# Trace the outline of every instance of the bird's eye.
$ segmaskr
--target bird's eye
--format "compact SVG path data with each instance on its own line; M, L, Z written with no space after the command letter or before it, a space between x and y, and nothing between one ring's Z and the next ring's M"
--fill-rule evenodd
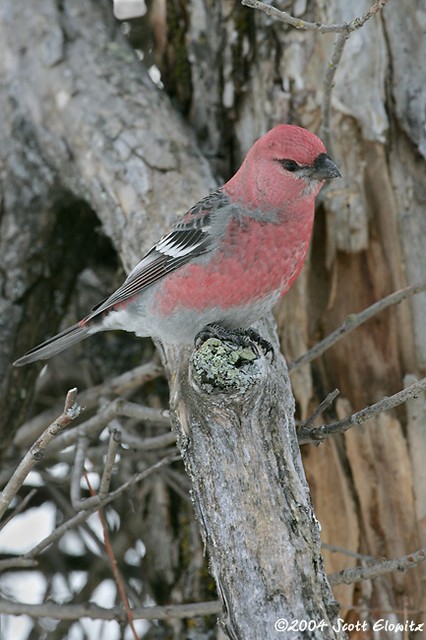
M294 172L299 168L299 166L295 161L291 160L282 160L281 163L282 165L287 171Z

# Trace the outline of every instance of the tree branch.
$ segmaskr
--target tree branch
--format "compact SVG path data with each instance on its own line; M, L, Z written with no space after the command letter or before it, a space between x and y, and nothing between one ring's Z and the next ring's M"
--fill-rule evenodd
M354 19L346 23L326 25L319 22L308 22L292 16L288 13L277 9L258 0L242 0L242 4L251 8L260 10L267 15L301 30L312 31L323 33L349 33L360 28L373 16L386 6L388 0L377 0L367 12L361 16Z
M377 563L377 557L370 556L349 550L349 549L336 545L326 543L322 543L322 548L325 549L331 553L337 553L358 559L368 563L373 564Z
M144 438L127 432L126 430L122 429L122 442L139 451L148 451L175 445L176 441L176 435L172 432L167 432L158 436Z
M68 391L65 402L63 412L43 433L36 441L27 453L17 468L4 489L0 495L0 518L3 516L10 503L18 492L28 474L38 461L43 458L45 452L51 441L78 416L80 415L81 407L76 403L77 389L75 388Z
M75 448L74 461L71 472L70 493L71 506L76 510L79 510L82 504L81 497L81 479L83 475L86 456L89 441L86 435L82 435L78 440Z
M353 426L361 424L373 417L383 412L391 409L404 403L409 399L417 396L426 390L426 377L407 387L403 390L389 397L386 397L376 403L365 408L339 421L327 425L323 425L309 429L303 428L298 431L298 436L299 444L302 444L322 441L327 437L339 433L343 433Z
M79 393L79 402L87 410L93 409L97 407L101 397L108 397L111 395L120 395L133 390L158 377L165 374L161 365L153 359L152 361L130 370L103 383ZM14 445L20 447L25 446L35 439L55 418L61 410L61 406L56 406L47 410L23 424L17 431L14 441Z
M36 489L32 489L19 503L9 516L0 523L0 531L15 517L20 513L23 512L28 504L32 499L36 493Z
M333 155L330 131L331 97L334 79L337 68L342 56L345 45L350 35L350 32L342 32L337 37L334 44L332 55L328 63L323 84L323 97L321 113L321 124L319 134L324 144L330 155Z
M37 560L29 558L18 557L8 558L9 559L0 560L0 573L12 569L18 569L33 568L38 566Z
M63 434L58 437L51 449L51 453L64 449L69 446L76 443L82 437L95 437L116 415L123 415L143 420L152 421L165 426L170 426L169 412L162 409L155 409L124 401L119 397L102 407L98 413L85 422L79 425L71 431Z
M312 361L320 356L329 348L355 329L380 312L390 306L395 305L407 298L426 290L426 283L408 286L389 295L368 307L358 314L352 314L347 317L343 324L303 355L287 365L290 372L295 371L305 364Z
M26 558L34 558L46 548L60 539L64 534L67 531L78 526L88 518L94 512L113 501L130 487L144 479L163 466L180 459L180 455L172 454L163 458L154 464L133 476L119 487L104 498L97 496L87 499L84 503L85 508L55 529L50 535L45 538L29 551L25 555Z
M101 499L107 496L109 489L112 476L113 467L115 463L116 454L121 443L121 432L117 429L115 429L111 432L107 452L105 459L104 467L101 478L98 494Z
M123 607L126 613L126 617L135 640L139 640L134 625L134 618L129 603L125 587L111 543L109 535L108 528L105 517L102 510L99 508L97 512L102 526L104 541L104 545L109 561L111 569ZM95 496L96 494L91 485L87 473L83 473L91 495ZM110 461L111 467L114 462L116 448L114 454ZM113 435L112 433L112 438L109 443L114 442Z
M368 11L361 16L345 23L328 25L317 22L308 22L292 16L288 13L266 4L257 0L242 0L242 4L251 8L256 9L275 19L290 25L300 30L312 31L322 33L338 33L339 35L334 43L333 52L327 67L324 79L323 88L322 116L321 120L320 135L327 149L332 153L330 130L331 95L332 91L334 78L337 68L342 56L345 44L351 33L360 28L372 17L385 7L389 0L377 0Z
M349 584L375 578L381 575L397 571L404 571L413 568L418 564L422 562L426 559L426 548L422 548L411 554L392 560L385 560L369 566L363 567L358 567L346 569L329 576L329 581L332 586L339 584Z
M93 619L112 620L123 623L127 623L127 618L122 607L103 608L93 604L71 605L50 603L36 604L28 604L11 602L5 599L0 599L0 613L7 615L27 615L33 618L41 618L46 617L58 620L78 620L85 617ZM165 620L169 618L176 618L180 619L198 616L216 615L222 610L219 601L204 602L175 605L145 607L132 609L133 619L158 620Z
M333 390L335 391L330 392L318 406L312 414L300 425L300 429L309 429L313 423L314 423L318 416L322 413L332 404L335 399L340 393L338 389Z

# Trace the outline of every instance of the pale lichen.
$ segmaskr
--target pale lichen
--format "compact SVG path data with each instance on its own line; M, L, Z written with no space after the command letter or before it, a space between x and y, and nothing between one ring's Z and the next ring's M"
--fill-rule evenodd
M214 338L210 338L193 353L192 360L193 380L208 393L243 393L257 382L261 374L259 355L249 346L242 346Z

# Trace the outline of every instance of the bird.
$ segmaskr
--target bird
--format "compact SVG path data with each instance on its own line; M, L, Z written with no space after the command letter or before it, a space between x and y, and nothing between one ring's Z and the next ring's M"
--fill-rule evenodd
M222 327L224 331L245 331L265 315L290 288L300 272L310 243L315 209L315 199L325 182L341 175L335 163L327 154L324 144L314 133L296 125L280 124L268 131L254 143L235 175L221 187L198 202L183 215L166 235L155 244L132 270L122 285L106 299L95 306L85 318L34 348L14 362L15 367L50 358L78 342L100 331L119 329L135 333L139 337L151 337L163 343L191 345L201 333L210 327Z

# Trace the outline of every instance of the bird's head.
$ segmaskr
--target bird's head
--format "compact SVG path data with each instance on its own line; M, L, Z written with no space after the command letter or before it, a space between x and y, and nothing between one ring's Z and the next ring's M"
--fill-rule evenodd
M278 209L295 199L315 198L326 180L341 176L340 172L326 152L324 144L316 135L301 127L290 125L278 125L258 140L249 151L240 169L224 188L248 206L251 202L256 208L270 205L274 209Z

